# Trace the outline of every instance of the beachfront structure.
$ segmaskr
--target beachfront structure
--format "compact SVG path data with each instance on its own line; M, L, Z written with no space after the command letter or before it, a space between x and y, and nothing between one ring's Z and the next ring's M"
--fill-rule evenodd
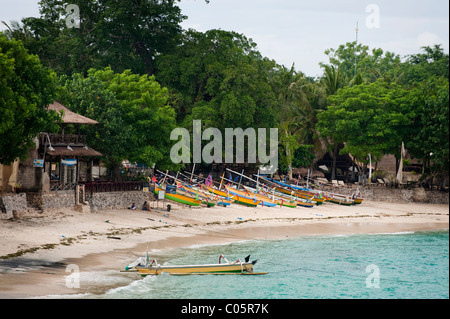
M99 122L73 112L60 103L56 101L49 106L49 110L53 110L58 112L62 112L61 134L40 133L39 152L44 163L43 169L45 174L43 176L43 190L48 190L52 191L59 190L74 190L81 177L84 181L93 179L89 176L87 176L87 172L92 172L92 159L101 156L102 154L88 146L85 135L80 135L80 125L94 125ZM70 124L76 126L76 134L65 134L65 131Z
M76 186L81 180L85 181L91 179L93 159L102 155L101 153L88 146L85 135L80 135L80 126L85 125L96 125L98 122L73 112L59 102L56 101L49 105L48 109L62 113L62 117L60 133L43 132L35 139L36 143L34 148L30 150L29 156L26 160L22 161L17 160L9 165L0 165L0 192L21 191L43 191L74 190ZM76 134L67 134L69 126L75 126Z

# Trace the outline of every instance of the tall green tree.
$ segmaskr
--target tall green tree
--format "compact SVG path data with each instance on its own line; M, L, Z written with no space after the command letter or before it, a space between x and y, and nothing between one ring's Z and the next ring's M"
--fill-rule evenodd
M434 177L440 178L443 182L444 188L449 171L449 83L447 79L443 78L436 79L432 77L420 84L422 100L416 110L416 115L413 120L411 137L406 146L411 155L421 160L424 166L423 175L423 179L431 179Z
M404 74L402 79L402 83L410 86L428 81L433 77L439 78L442 77L449 80L449 54L444 53L444 50L441 45L435 45L432 47L428 46L422 47L422 53L414 54L408 56L405 62L401 64L401 69Z
M325 52L329 59L329 63L320 63L321 67L329 66L339 70L341 76L349 83L358 73L362 80L369 83L374 82L381 78L393 80L399 80L403 74L400 68L401 60L400 56L389 51L385 52L379 48L375 48L369 51L369 47L360 43L353 42L349 42L344 45L340 45L337 49L329 48Z
M156 78L163 85L169 88L172 102L177 111L177 119L180 126L192 131L194 120L201 120L203 130L211 127L219 129L224 137L226 128L270 128L277 127L277 106L275 97L269 82L269 76L275 63L262 57L253 41L238 33L220 30L210 30L204 33L193 30L186 30L183 36L182 44L171 54L162 55L158 61Z
M173 168L169 155L171 142L169 138L171 130L175 128L175 111L168 103L168 94L167 89L161 87L152 76L132 74L129 70L117 74L109 68L101 70L89 69L87 78L78 73L69 78L64 76L61 80L62 84L59 94L60 100L74 111L98 121L98 125L83 128L84 132L88 135L90 143L95 148L102 152L106 161L111 167L116 169L116 178L119 178L118 167L124 159L135 161L151 166L156 163L160 168Z
M305 159L304 153L311 149L311 147L303 148L301 153L296 151L304 145L309 145L314 144L316 117L320 109L324 104L324 99L325 95L319 84L304 76L304 74L295 70L293 66L289 69L281 65L272 76L272 86L277 97L280 116L279 134L280 138L281 157L281 164L287 168L289 178L292 179L293 163L304 163L308 161L300 159L296 159L296 154L300 154Z
M75 11L70 11L69 3L59 0L40 0L40 18L31 17L21 20L24 25L23 29L32 34L31 38L26 42L26 46L31 52L40 56L43 64L52 68L59 74L68 74L79 72L86 74L90 68L100 69L109 66L117 72L122 72L127 69L131 69L133 73L152 75L156 70L156 60L160 55L171 51L177 43L182 30L180 24L186 17L181 14L181 9L176 5L179 0L151 0L147 1L139 0L128 1L106 0L71 0L70 5L76 5L80 18L77 19Z
M0 32L0 163L8 164L18 158L27 158L30 148L34 146L34 139L38 134L53 126L59 117L56 112L47 111L47 106L53 102L55 86L55 73L42 66L37 56L28 53L21 41L15 39L10 40Z
M369 152L374 160L378 160L385 154L393 154L400 159L400 149L402 141L406 142L410 133L412 120L415 115L415 110L419 101L419 95L417 90L412 91L403 89L400 85L379 80L370 84L363 84L344 88L328 98L328 108L317 116L319 120L317 129L323 136L332 137L335 143L345 143L341 153L350 153L360 161L367 163Z
M262 58L253 41L238 33L219 30L211 30L204 33L193 30L187 30L184 35L182 44L171 54L167 54L159 58L157 80L170 89L180 122L184 120L184 127L191 128L193 119L202 120L206 127L215 127L221 129L228 127L271 127L275 117L275 98L268 82L268 72L274 64Z

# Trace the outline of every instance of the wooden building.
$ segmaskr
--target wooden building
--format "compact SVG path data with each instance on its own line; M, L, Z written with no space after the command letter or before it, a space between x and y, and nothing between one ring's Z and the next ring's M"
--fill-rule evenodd
M9 165L0 165L0 192L33 191L38 192L43 191L74 190L78 182L92 181L92 168L94 159L102 156L102 154L88 146L85 135L80 135L80 127L83 125L96 125L98 122L73 112L60 103L56 101L47 107L62 114L62 119L60 133L42 132L36 139L36 147L30 150L27 160L21 161L17 160ZM68 131L72 131L72 134L67 134Z
M99 122L73 112L58 102L55 102L49 106L49 110L53 110L62 113L61 134L43 133L40 134L39 147L39 153L42 157L44 163L43 170L44 174L43 179L43 191L48 190L52 191L59 190L73 190L81 179L84 181L91 180L92 164L92 159L101 156L102 154L88 146L85 135L80 135L80 126L85 125L94 125ZM76 134L66 134L68 126L75 126Z

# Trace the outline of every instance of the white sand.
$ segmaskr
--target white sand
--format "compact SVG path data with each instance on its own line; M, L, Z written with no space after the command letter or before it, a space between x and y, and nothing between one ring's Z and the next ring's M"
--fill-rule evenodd
M285 238L310 235L365 233L387 233L409 231L448 229L449 221L449 205L421 204L401 204L369 201L364 201L362 205L348 207L329 203L311 208L266 207L248 208L235 204L230 207L198 208L187 208L178 206L171 203L173 208L170 213L156 210L150 212L138 210L111 210L87 214L69 210L59 210L44 214L28 215L16 220L0 220L0 258L0 298L19 298L36 296L92 292L94 284L75 289L66 287L65 279L70 274L66 272L66 265L75 264L81 271L116 272L135 259L135 254L143 254L148 246L151 251L157 249L167 249L195 244L224 243L240 240ZM103 291L109 287L98 287L99 291ZM7 259L15 254L21 256Z

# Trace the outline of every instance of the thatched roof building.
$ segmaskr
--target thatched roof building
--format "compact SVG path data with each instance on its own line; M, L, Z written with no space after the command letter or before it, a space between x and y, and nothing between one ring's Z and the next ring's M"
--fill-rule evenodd
M55 101L47 107L49 110L53 110L59 113L62 111L63 115L62 120L64 124L72 124L93 125L98 124L98 122L96 121L81 115L73 112L60 103L56 101Z

